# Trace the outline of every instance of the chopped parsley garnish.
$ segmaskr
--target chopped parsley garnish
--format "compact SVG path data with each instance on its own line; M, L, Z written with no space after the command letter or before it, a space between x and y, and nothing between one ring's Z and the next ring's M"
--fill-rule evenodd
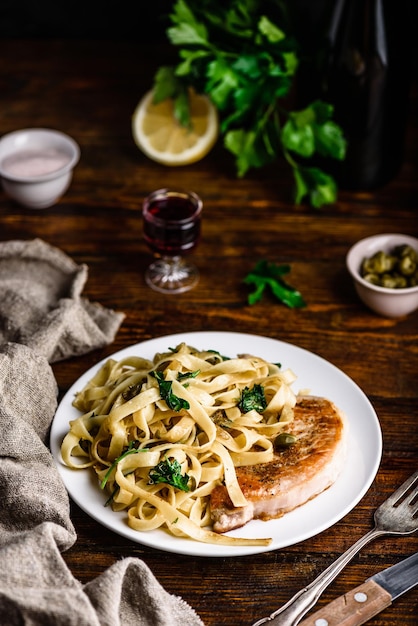
M113 470L116 468L117 464L127 456L131 454L136 453L147 450L146 448L139 449L135 446L139 444L137 442L131 441L127 449L118 457L114 460L112 464L109 468L100 484L101 489L104 489L109 478Z
M241 398L238 405L242 412L246 413L252 410L262 413L267 406L267 402L265 397L264 390L263 386L259 384L255 384L252 388L245 387L241 393Z
M173 394L172 389L172 381L166 381L161 373L156 371L154 371L150 374L157 380L161 397L166 403L169 408L175 411L179 411L183 409L189 410L190 406L188 401Z
M113 491L109 497L106 501L104 505L106 507L108 507L113 501L116 495L120 490L120 486L118 485L117 484ZM136 470L130 470L129 472L125 473L124 472L124 476L128 476L128 475L133 473Z
M168 458L159 463L154 468L150 470L149 475L150 483L155 484L166 483L185 492L191 491L188 486L189 476L190 475L181 473L181 464L175 459Z
M177 380L179 381L191 378L196 378L200 372L200 370L197 370L193 372L179 372L177 375Z
M207 352L215 354L219 356L222 360L222 361L226 361L230 360L230 357L223 355L218 351L213 349L208 349Z

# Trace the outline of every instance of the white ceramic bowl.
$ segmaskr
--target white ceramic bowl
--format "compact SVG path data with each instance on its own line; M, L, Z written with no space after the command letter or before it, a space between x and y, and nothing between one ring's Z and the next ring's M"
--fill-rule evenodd
M46 208L56 203L63 195L69 187L72 177L74 168L80 158L80 150L78 144L69 136L59 131L42 128L32 128L14 131L3 136L0 140L0 176L3 189L8 196L25 207L36 209Z
M396 233L373 235L357 242L349 251L346 258L346 266L354 281L355 288L362 301L372 310L382 316L390 318L403 317L418 308L418 286L398 289L392 289L374 285L362 278L360 271L362 261L379 251L390 252L397 245L408 244L418 252L418 238Z

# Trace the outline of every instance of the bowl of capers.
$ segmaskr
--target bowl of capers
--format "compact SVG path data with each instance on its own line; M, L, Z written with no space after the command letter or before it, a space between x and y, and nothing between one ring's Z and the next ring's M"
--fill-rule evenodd
M347 255L346 262L347 268L353 279L355 288L360 298L371 310L385 317L394 318L405 316L418 308L418 239L412 236L394 233L371 236L361 240L352 246Z

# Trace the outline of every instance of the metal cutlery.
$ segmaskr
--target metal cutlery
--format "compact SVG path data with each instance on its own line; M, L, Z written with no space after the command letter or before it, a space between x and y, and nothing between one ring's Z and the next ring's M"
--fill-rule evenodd
M378 507L374 514L374 527L354 544L306 587L298 592L282 607L270 615L255 622L252 626L260 626L265 623L271 626L296 626L302 618L316 603L318 599L326 588L336 577L355 555L369 542L383 535L408 535L418 530L418 471L411 475L401 486Z
M300 626L316 626L321 623L330 626L360 626L386 608L391 605L394 600L418 585L418 551L409 557L367 579L364 583L344 594L310 615L300 623Z

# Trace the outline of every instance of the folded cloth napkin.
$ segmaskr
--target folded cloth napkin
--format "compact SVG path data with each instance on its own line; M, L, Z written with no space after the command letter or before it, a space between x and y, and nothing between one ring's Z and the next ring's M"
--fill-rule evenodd
M0 243L0 343L15 342L29 346L38 354L45 356L50 363L72 356L79 355L104 346L112 342L125 316L81 297L81 293L87 279L88 270L86 265L78 265L60 250L39 239L25 241L17 240Z
M0 244L0 615L0 625L9 626L203 626L201 619L184 600L165 591L144 562L134 558L122 559L84 586L72 575L61 554L76 542L76 533L70 519L68 496L46 443L50 425L56 410L58 390L50 362L83 353L109 343L115 334L124 316L81 300L80 293L86 279L86 268L77 266L61 252L38 240L27 243L17 241Z

